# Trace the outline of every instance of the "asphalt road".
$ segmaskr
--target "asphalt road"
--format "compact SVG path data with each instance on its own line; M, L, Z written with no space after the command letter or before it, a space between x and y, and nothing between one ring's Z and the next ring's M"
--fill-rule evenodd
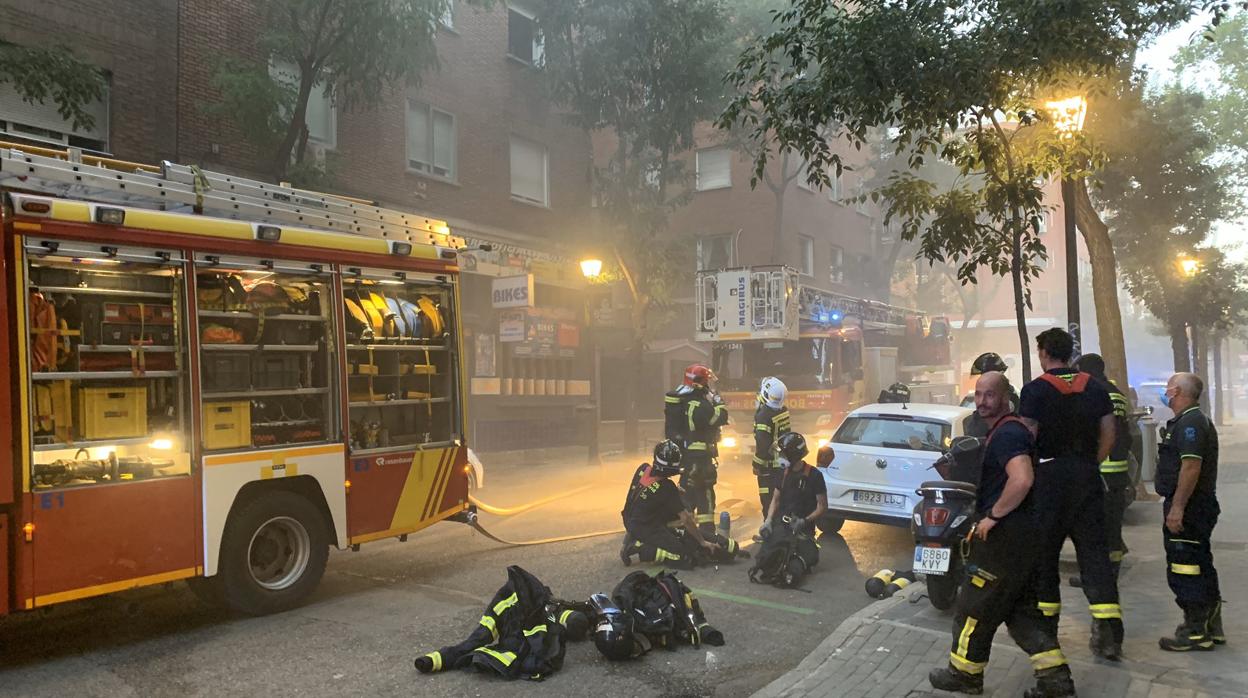
M631 696L747 695L794 666L847 617L870 602L863 589L863 578L881 567L908 566L911 542L905 529L849 523L839 535L822 537L821 564L801 590L780 590L748 582L748 561L679 574L700 596L710 622L725 633L726 647L654 652L632 663L608 663L588 642L570 645L563 670L541 683L509 682L458 672L422 676L411 667L414 656L462 640L475 625L485 604L505 580L505 566L518 563L539 577L561 598L583 599L595 591L609 592L627 571L618 559L619 534L540 546L504 547L461 524L444 523L412 536L408 542L386 541L364 546L360 552L334 551L321 587L303 608L262 618L232 617L202 604L181 584L135 591L0 619L0 693L25 696L346 695L476 696L489 694ZM478 495L488 503L507 507L593 481L593 489L508 519L482 514L483 525L508 540L528 540L611 529L619 525L618 509L632 468L621 462L598 473L573 465L512 470L487 460L487 485ZM719 498L734 511L733 536L747 542L760 520L754 485L745 469L724 468Z

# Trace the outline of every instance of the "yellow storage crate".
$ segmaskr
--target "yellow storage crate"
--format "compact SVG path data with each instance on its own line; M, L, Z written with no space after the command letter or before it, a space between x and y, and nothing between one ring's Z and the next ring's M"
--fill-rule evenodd
M77 404L77 421L81 429L82 438L86 440L100 440L144 437L148 435L147 416L147 387L84 387L79 389Z
M204 427L204 447L208 450L218 450L252 446L250 401L243 401L215 402L205 403L203 411Z

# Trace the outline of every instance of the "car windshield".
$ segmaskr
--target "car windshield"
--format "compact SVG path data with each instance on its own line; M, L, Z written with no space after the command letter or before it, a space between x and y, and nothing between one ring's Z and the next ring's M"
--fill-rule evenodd
M832 439L836 443L909 450L940 451L951 437L951 426L947 423L915 419L907 417L881 416L851 416L845 420ZM918 439L913 444L911 439Z

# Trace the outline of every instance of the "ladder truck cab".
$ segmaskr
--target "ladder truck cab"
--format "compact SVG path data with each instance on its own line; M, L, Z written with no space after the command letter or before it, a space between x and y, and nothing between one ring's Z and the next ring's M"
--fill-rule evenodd
M712 344L712 367L719 378L719 390L729 406L734 422L724 433L720 446L721 458L750 457L753 443L749 430L760 382L769 375L781 378L789 389L787 401L794 430L804 433L812 443L826 444L847 412L874 401L881 391L900 381L910 386L912 402L956 404L958 396L951 363L948 319L883 303L801 285L798 271L782 265L699 271L696 286L696 340Z

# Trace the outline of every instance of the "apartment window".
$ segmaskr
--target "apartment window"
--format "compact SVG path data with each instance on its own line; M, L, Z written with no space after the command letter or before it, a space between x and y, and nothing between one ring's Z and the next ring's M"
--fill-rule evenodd
M1046 211L1037 216L1037 235L1042 236L1048 233L1050 213Z
M331 149L336 147L336 110L332 98L332 91L329 85L322 81L314 84L308 100L305 116L305 124L308 130L309 142ZM289 86L297 88L300 83L300 70L295 64L284 60L274 59L270 64L270 77Z
M455 4L454 0L447 0L445 9L442 15L439 19L440 24L447 29L454 30L454 16Z
M407 119L407 149L408 167L413 170L453 181L456 175L456 133L454 116L425 104L409 100Z
M869 207L868 200L864 198L858 198L855 203L855 210L859 213L865 215L869 215ZM855 197L862 197L867 193L863 179L860 175L857 179L854 194Z
M516 136L511 136L510 147L511 188L512 197L518 200L544 206L549 206L548 177L548 154L545 146Z
M829 173L829 182L830 180L828 195L830 201L839 202L842 196L842 182L843 172L837 172L834 166Z
M931 264L929 261L920 259L915 261L915 278L916 284L921 286L927 282L930 276Z
M508 5L508 54L512 57L525 63L535 66L541 66L544 56L544 41L537 23L535 13L525 8L514 5Z
M696 151L695 157L696 185L697 191L703 191L731 187L731 151L727 148L715 148Z
M84 106L84 110L93 117L93 124L89 128L81 126L75 129L72 119L66 119L60 115L55 101L49 96L42 104L26 102L8 82L0 84L0 138L7 135L29 140L41 141L62 147L69 146L98 151L107 151L110 125L107 88L99 101Z
M830 282L837 284L843 283L844 279L844 252L842 247L832 245L831 249Z
M722 269L736 266L736 251L735 246L736 236L732 234L723 234L699 237L697 246L698 266L699 270L707 270Z
M800 269L802 274L806 276L814 276L814 250L815 246L813 237L803 235L799 236L800 252Z
M796 179L798 187L807 191L813 191L813 188L809 182L809 163L803 160L800 165L798 175Z

